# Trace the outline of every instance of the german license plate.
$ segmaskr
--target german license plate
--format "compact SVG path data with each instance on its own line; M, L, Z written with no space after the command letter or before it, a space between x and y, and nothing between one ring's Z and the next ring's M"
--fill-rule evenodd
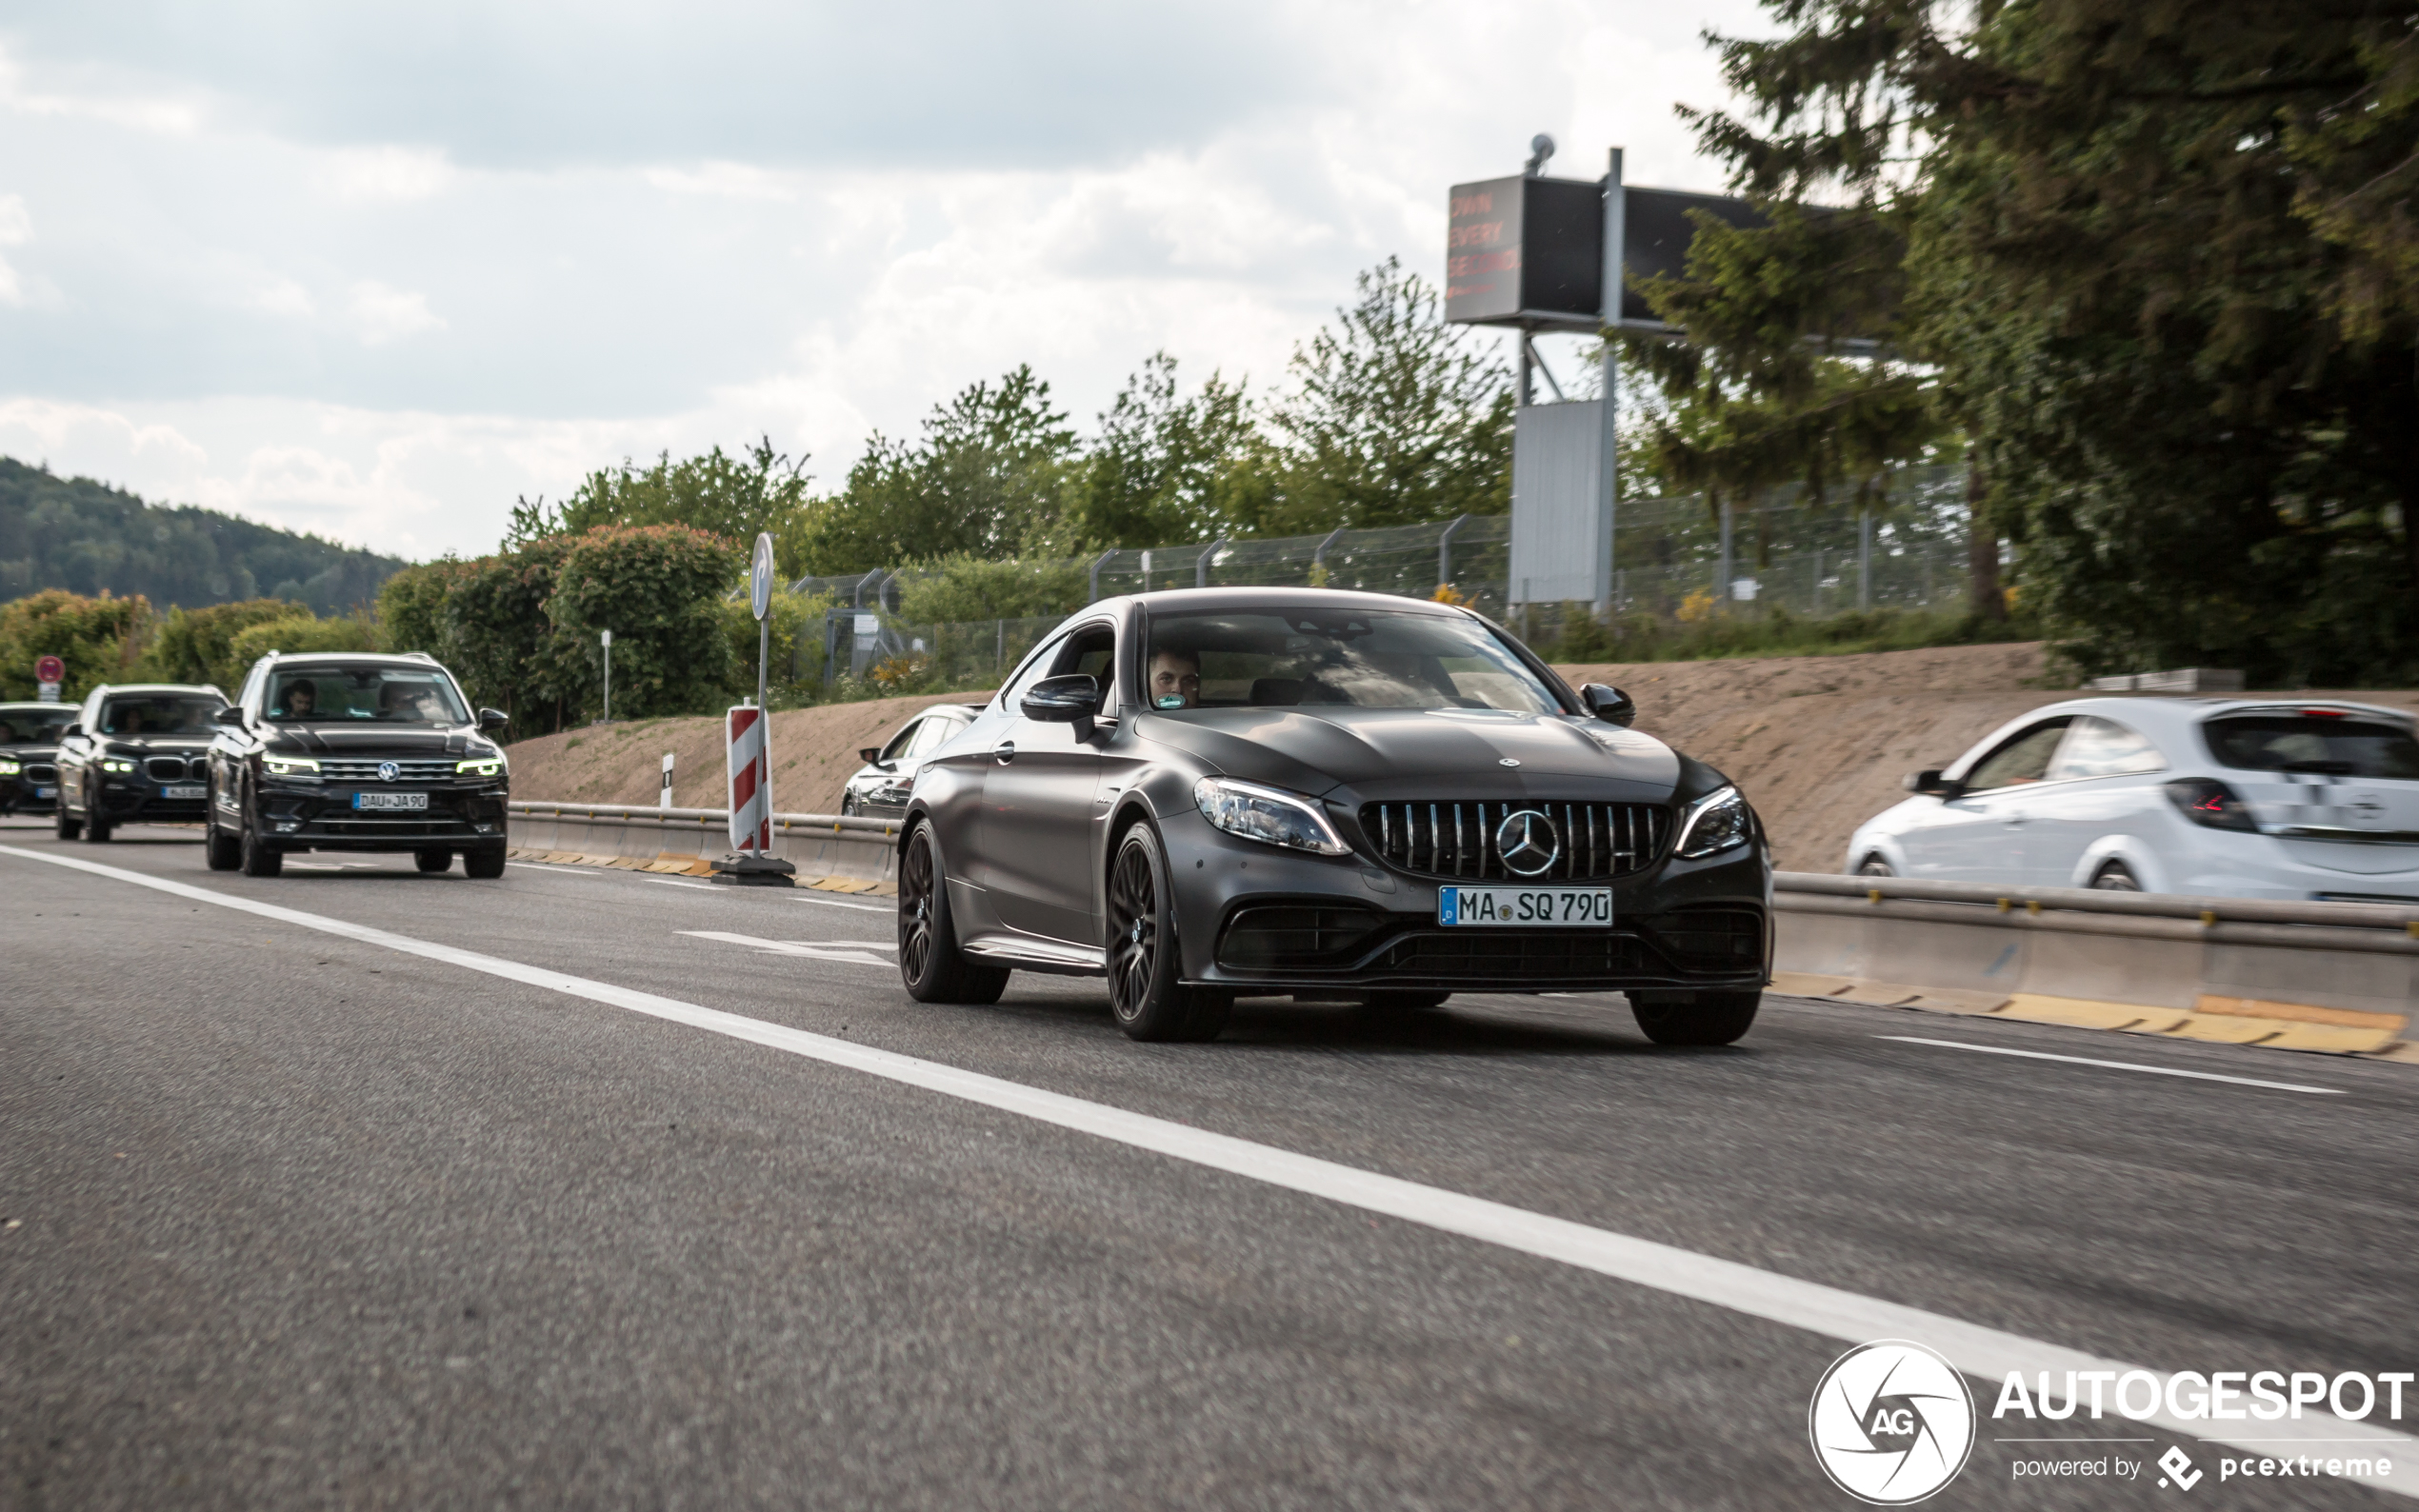
M42 799L54 799L57 794L57 788L53 786L38 786L35 790L35 797Z
M357 810L425 811L428 806L428 795L424 792L356 792L352 806Z
M206 795L206 785L186 785L163 786L162 797L167 800L202 800Z
M1446 926L1609 927L1612 922L1612 894L1610 888L1446 885L1438 889L1438 925Z

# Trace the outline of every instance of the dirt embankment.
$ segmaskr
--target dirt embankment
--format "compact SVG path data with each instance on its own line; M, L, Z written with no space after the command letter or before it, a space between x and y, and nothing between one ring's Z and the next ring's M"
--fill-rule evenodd
M1569 683L1607 682L1627 689L1639 706L1638 726L1721 768L1744 788L1768 821L1783 868L1839 870L1847 839L1857 824L1904 797L1898 782L1905 772L1948 762L2004 721L2073 694L2046 686L2041 646L2016 644L1832 656L1561 666ZM651 721L551 735L511 746L514 794L523 799L648 805L655 801L662 754L676 754L675 806L720 807L725 767L718 719L693 718ZM832 812L862 746L880 745L911 714L938 702L980 702L984 694L956 694L890 699L783 712L773 715L774 800L785 812ZM2334 696L2419 710L2419 692L2367 691Z

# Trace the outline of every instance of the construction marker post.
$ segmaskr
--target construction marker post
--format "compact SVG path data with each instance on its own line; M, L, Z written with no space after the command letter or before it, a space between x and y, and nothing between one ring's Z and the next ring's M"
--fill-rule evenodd
M730 855L714 863L710 881L740 885L794 886L795 865L771 854L771 811L769 712L765 706L768 676L769 621L773 567L773 547L770 533L759 533L751 564L750 607L760 626L759 689L755 704L729 709L727 720ZM669 783L670 756L665 766Z
M662 758L659 795L659 810L669 810L672 806L675 758L674 753L667 751Z

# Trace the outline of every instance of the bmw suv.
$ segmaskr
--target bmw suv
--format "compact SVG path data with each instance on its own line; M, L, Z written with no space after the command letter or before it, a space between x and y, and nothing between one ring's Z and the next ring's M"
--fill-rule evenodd
M118 825L130 823L193 823L204 818L202 771L216 712L227 706L225 697L216 686L179 685L106 685L90 692L61 733L56 757L55 827L59 839L107 843Z
M507 844L508 764L502 750L484 734L510 722L501 710L470 708L450 673L425 653L391 655L271 652L253 666L234 705L221 711L209 757L208 865L259 877L279 875L285 855L309 850L413 853L421 872L446 872L459 851L468 876L491 879L503 875Z
M0 703L0 815L47 814L55 806L58 781L57 751L62 730L77 717L76 706L55 703Z

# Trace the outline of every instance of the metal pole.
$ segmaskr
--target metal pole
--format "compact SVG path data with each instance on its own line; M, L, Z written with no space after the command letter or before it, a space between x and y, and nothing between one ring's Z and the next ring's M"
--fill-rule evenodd
M760 711L769 708L767 701L769 668L770 615L760 623L759 672L757 686L756 705Z
M603 650L603 723L610 725L610 658L611 631L608 629L600 632Z
M1533 357L1527 329L1523 328L1517 334L1517 383L1516 402L1519 408L1529 408L1532 402L1532 368Z
M1624 151L1618 147L1610 149L1604 189L1604 234L1600 316L1606 334L1602 355L1602 389L1597 487L1602 537L1600 560L1592 566L1598 573L1596 597L1598 613L1609 613L1612 607L1614 572L1617 567L1618 414L1617 351L1611 333L1621 322L1626 265L1626 190L1623 184Z
M1471 517L1465 512L1449 524L1440 535L1438 543L1438 586L1443 587L1449 585L1451 578L1451 543L1454 536Z
M1117 553L1117 548L1110 548L1091 564L1089 576L1089 602L1096 602L1100 597L1098 579L1103 567L1109 563Z
M1720 513L1720 552L1716 598L1726 604L1729 601L1732 590L1732 506L1726 498L1722 504Z
M1222 535L1216 538L1205 547L1196 562L1196 588L1206 587L1208 584L1208 574L1213 559L1223 547L1226 538Z
M1870 608L1870 584L1871 515L1869 507L1859 511L1859 587L1858 605L1860 611Z
M996 644L995 648L995 671L1004 669L1005 654L1005 640L1004 618L995 620Z
M1347 527L1338 526L1314 550L1313 568L1323 568L1325 556L1329 550L1345 532Z

